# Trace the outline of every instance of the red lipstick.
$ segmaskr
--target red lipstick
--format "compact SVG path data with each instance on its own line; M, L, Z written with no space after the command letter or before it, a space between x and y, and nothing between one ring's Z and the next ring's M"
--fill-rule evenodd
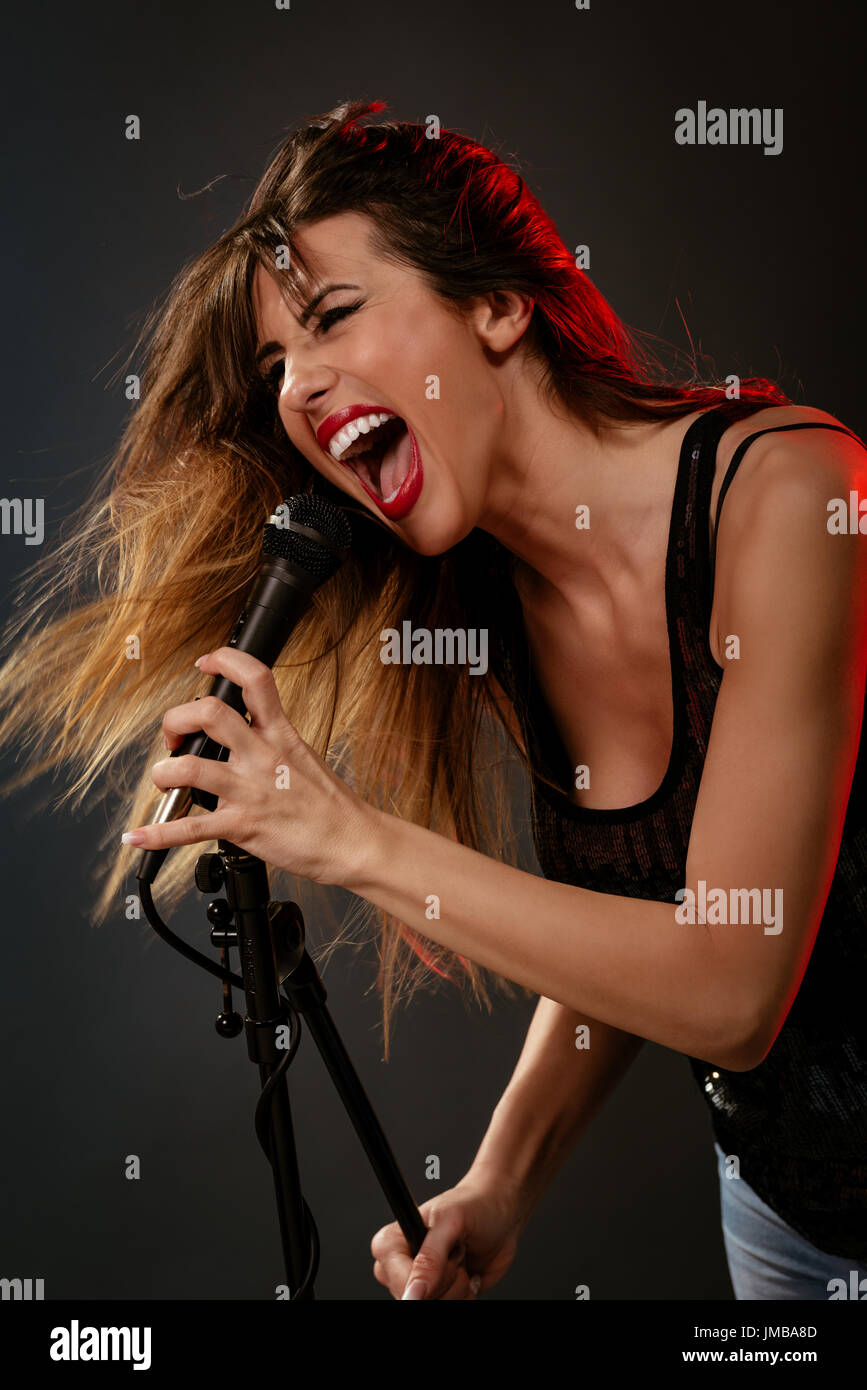
M391 415L395 414L390 408L378 405L364 404L357 404L340 409L329 416L316 430L316 437L320 447L327 450L328 445L333 435L355 418L369 414L384 413Z

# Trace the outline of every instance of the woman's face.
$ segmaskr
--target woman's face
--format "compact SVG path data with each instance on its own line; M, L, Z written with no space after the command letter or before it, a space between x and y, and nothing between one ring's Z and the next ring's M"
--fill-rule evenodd
M262 372L276 393L278 411L289 439L323 476L382 519L396 535L421 554L441 554L479 525L503 440L504 394L512 367L503 355L523 333L533 306L516 294L474 298L458 319L413 271L384 260L369 246L370 221L360 213L343 213L306 226L296 239L304 260L316 277L303 306L286 304L273 277L260 264L252 285ZM397 416L404 424L381 424L380 415ZM368 459L350 457L364 448L373 449ZM345 457L333 456L344 446Z

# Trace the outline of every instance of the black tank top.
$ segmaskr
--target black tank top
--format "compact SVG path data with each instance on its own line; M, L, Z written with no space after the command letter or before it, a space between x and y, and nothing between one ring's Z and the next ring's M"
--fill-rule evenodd
M726 1154L739 1156L741 1176L782 1219L821 1250L860 1262L867 1260L867 1008L864 997L867 941L867 723L865 719L835 873L808 966L784 1024L764 1062L747 1072L732 1072L694 1057L688 1061L710 1111L713 1132ZM490 645L492 669L515 707L531 763L531 794L535 848L544 877L600 892L676 903L685 881L687 848L722 672L708 646L716 536L723 500L749 444L760 435L778 430L843 427L806 422L756 431L737 447L719 493L713 553L709 554L709 509L718 440L731 422L767 407L765 403L728 402L697 417L683 438L670 525L665 582L675 731L669 765L660 785L646 800L624 809L587 809L570 801L573 768L533 674L520 603L511 578L513 559L501 546L499 612Z

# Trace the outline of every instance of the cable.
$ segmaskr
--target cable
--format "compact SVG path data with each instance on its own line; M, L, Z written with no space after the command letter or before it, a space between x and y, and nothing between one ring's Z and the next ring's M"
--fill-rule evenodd
M290 1004L290 1043L285 1055L267 1081L260 1094L255 1114L255 1127L258 1140L270 1163L271 1161L271 1148L269 1114L274 1092L292 1061L300 1043L301 1031L300 1019Z
M174 933L160 917L154 905L150 883L139 881L139 896L149 923L157 934L168 944L178 951L188 959L199 965L217 978L224 982L231 983L243 991L244 983L242 978L233 972L226 971L218 964L194 948Z

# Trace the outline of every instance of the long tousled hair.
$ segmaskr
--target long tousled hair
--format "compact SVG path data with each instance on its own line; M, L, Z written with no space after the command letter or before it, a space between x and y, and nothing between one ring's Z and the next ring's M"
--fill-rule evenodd
M254 366L257 331L250 287L259 263L296 295L307 271L292 236L305 224L349 210L368 215L375 250L414 271L457 313L467 298L509 288L532 297L533 315L520 344L549 398L597 433L608 423L671 420L723 401L724 386L699 380L696 362L673 371L621 321L576 261L521 175L491 150L457 133L394 120L369 121L386 104L353 100L317 117L284 139L235 225L183 268L148 316L131 357L142 348L141 390L110 463L49 554L20 581L22 596L4 634L5 660L0 673L0 738L17 743L26 764L3 794L62 767L68 778L54 805L78 807L94 787L117 807L103 843L96 921L121 913L123 884L139 851L119 850L120 828L149 823L160 796L146 769L162 753L161 722L165 710L209 686L191 667L195 657L224 643L260 560L261 525L284 497L311 490L350 509L354 539L351 557L319 591L274 671L284 708L306 741L342 771L365 800L486 853L516 862L509 792L496 738L507 730L493 680L459 665L383 665L380 633L407 620L426 629L467 627L484 605L490 538L477 531L442 555L422 557L400 542L387 526L326 481L287 439L270 392ZM509 994L511 985L365 903L354 919L372 927L377 944L386 1058L392 1008L422 984L457 983L490 1009L489 980ZM201 844L173 850L160 876L160 901L175 905L188 886ZM789 397L764 378L747 378L740 383L741 399L786 405ZM289 248L289 270L276 269L276 248Z

